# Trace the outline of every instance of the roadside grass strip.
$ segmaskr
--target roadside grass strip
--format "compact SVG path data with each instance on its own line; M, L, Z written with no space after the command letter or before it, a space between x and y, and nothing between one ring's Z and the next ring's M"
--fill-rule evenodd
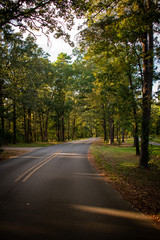
M135 148L132 145L132 143L125 143L120 145L116 144L111 145L106 143L101 142L93 144L90 149L91 153L93 157L95 166L105 179L109 182L121 193L124 198L130 202L135 207L147 215L153 220L160 225L160 146L151 146L151 159L149 163L149 169L144 169L139 166L139 156L136 156Z

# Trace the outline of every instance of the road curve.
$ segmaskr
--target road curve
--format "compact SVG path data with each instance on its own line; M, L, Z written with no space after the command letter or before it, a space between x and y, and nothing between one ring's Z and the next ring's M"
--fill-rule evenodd
M88 151L90 144L96 139L89 139L87 140L77 141L41 148L13 159L8 160L0 163L0 232L1 240L8 239L15 240L33 240L46 240L50 239L59 240L63 239L78 240L105 240L134 239L156 240L160 239L160 231L155 228L143 215L131 207L129 203L123 200L119 194L95 172L88 160Z

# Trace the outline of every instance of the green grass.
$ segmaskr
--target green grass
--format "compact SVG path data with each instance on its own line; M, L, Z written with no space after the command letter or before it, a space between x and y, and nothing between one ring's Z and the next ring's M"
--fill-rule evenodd
M96 143L91 145L91 152L94 157L94 161L99 170L107 179L107 181L111 182L115 187L124 197L126 199L131 202L131 204L137 208L141 211L148 214L151 218L160 223L160 186L160 147L156 146L151 146L151 159L149 163L149 169L146 169L139 167L139 156L136 156L136 152L133 146L133 139L128 139L125 144L120 145L110 145L106 143Z
M154 135L150 136L150 141L153 142L160 143L160 136L158 135L156 135L152 136Z
M132 146L133 140L131 139L127 140L125 144L119 145L114 144L114 145L105 144L101 144L97 145L98 144L93 144L91 147L92 154L96 157L96 162L107 170L108 169L112 169L116 174L120 175L121 173L124 175L132 174L132 170L133 171L138 174L139 174L139 167L138 169L139 163L139 156L136 156L135 151L135 147ZM149 162L149 167L151 173L154 167L154 171L156 169L158 172L160 169L160 147L158 146L152 146L154 145L150 146L150 150L151 158Z
M92 145L91 148L92 153L96 158L96 162L100 167L105 169L107 171L112 171L115 175L119 175L122 173L126 175L128 175L128 173L131 168L135 168L138 167L138 163L139 161L137 156L135 156L135 151L134 147L130 146L125 147L124 145L112 145L106 144L104 145Z

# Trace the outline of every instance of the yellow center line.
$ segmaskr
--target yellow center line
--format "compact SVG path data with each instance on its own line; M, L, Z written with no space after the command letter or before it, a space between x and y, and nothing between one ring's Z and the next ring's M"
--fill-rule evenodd
M37 166L49 159L55 155L57 153L55 153L53 154L46 159L43 160L39 163L38 163L26 171L18 177L15 181L16 182L20 180L22 178L29 172Z
M57 156L61 151L60 151L58 152L57 152L53 154L47 158L43 160L39 163L38 163L26 171L18 177L15 179L15 183L16 182L20 180L26 175L28 175L21 181L24 182L36 171L41 167L48 162L53 159L53 157ZM34 169L33 171L31 170Z
M53 157L56 157L59 153L60 152L57 153L52 157L44 162L36 168L25 177L22 181L23 182L27 181L29 179L33 173L34 173L40 168L47 163L53 159Z

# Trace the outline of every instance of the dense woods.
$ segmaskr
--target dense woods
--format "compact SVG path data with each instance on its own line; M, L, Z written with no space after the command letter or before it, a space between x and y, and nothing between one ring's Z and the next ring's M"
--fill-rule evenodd
M101 1L28 1L13 1L2 1L0 11L1 20L0 45L0 131L0 139L2 145L9 143L40 141L63 141L72 139L99 136L103 136L104 141L108 141L112 144L116 139L118 143L124 141L124 137L133 136L137 155L140 155L140 166L148 167L149 155L149 135L160 135L160 114L158 94L153 99L153 85L159 78L159 70L158 66L160 54L159 37L159 20L160 10L158 1L145 0ZM55 37L62 37L72 45L68 32L64 32L58 20L59 17L63 18L68 30L72 27L75 17L84 17L85 21L78 34L79 47L73 50L73 59L65 53L60 54L55 62L50 62L48 56L35 42L34 36L30 35L24 40L22 32L26 29L30 31L39 29L44 29L45 34L50 31L54 32ZM18 26L21 31L17 34L12 30L14 26ZM138 141L141 137L141 147Z
M79 137L87 137L92 136L92 130L89 129L90 123L87 124L87 116L85 108L86 102L85 103L86 94L90 92L92 88L91 84L94 78L88 66L77 60L73 63L71 63L71 58L64 53L59 54L56 62L52 63L48 60L47 55L34 43L34 39L29 36L24 41L20 34L9 33L9 40L1 39L1 55L3 58L1 64L1 73L3 77L0 88L1 92L1 100L0 104L1 110L1 140L3 145L11 142L15 143L21 141L29 142L34 141L44 141L53 140L64 141L67 139L73 139Z

